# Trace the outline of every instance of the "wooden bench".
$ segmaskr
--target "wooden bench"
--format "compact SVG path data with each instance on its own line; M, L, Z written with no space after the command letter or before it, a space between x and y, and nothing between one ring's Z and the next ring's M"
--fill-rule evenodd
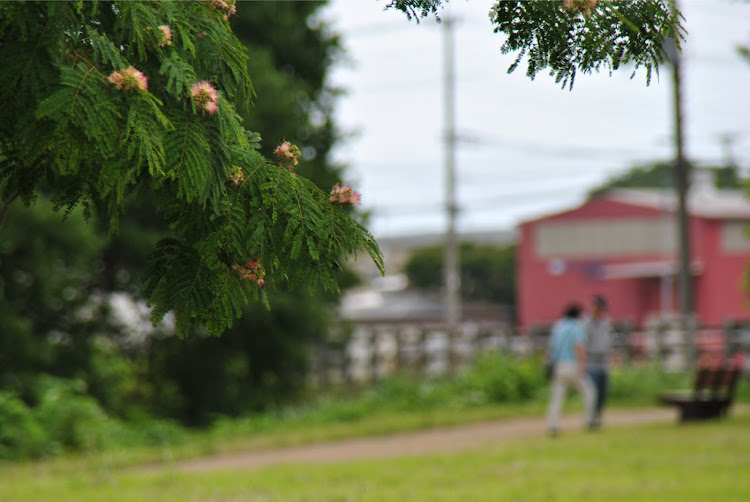
M659 395L660 404L676 406L680 409L680 422L684 422L719 418L725 415L733 400L736 386L740 376L740 371L737 367L729 368L722 367L718 368L699 368L696 373L693 388L689 390L681 390L664 392Z

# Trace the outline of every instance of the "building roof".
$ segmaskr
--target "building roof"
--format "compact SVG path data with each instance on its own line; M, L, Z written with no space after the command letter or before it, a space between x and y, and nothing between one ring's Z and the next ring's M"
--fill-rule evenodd
M705 170L696 170L693 177L693 185L689 191L687 203L688 212L692 215L706 218L729 219L750 219L750 200L745 192L741 190L718 189L714 187L711 176L712 172ZM623 203L666 211L677 211L677 198L674 189L616 189L606 193L605 197Z
M382 237L376 238L381 247L385 247L396 250L411 250L426 246L442 244L445 242L446 236L445 232L437 233L415 234L398 236ZM517 238L515 230L493 230L487 231L459 232L458 239L462 242L468 242L483 245L491 245L502 246L513 244Z
M716 190L712 193L692 192L688 197L687 207L689 214L707 218L732 219L750 219L750 202L741 190ZM671 212L676 211L677 205L676 194L666 190L648 189L640 190L615 190L607 193L606 197L619 202L639 206L643 206Z

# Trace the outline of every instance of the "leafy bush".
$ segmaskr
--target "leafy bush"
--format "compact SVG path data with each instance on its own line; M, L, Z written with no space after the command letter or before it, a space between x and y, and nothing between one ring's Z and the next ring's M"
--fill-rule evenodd
M463 374L457 377L448 376L430 380L408 375L395 375L384 379L355 397L330 396L309 407L286 408L278 417L282 420L306 420L319 423L352 422L381 411L415 412L445 409L465 409L488 404L525 402L541 397L541 392L546 386L538 361L534 359L521 359L505 354L492 353L483 355Z
M394 410L405 410L432 409L449 405L454 395L450 381L440 380L426 381L399 375L382 381L377 386L371 396L376 405L380 408L386 408Z
M520 359L507 354L489 353L479 357L471 369L463 376L462 383L466 391L480 392L487 403L500 403L528 401L537 395L538 391L546 385L540 369L540 364L536 359L530 358Z
M108 413L121 416L138 413L140 407L144 407L145 396L152 387L143 375L145 361L131 357L115 343L111 340L104 337L99 337L93 341L89 358L90 374L87 379L87 393L95 398Z
M676 373L664 372L657 363L648 365L616 369L610 372L610 379L608 389L608 401L617 404L641 404L648 405L655 404L657 395L665 390L691 387L691 376L684 372Z
M49 441L43 429L33 415L32 410L12 393L0 392L0 460L16 460L24 458L35 458L40 457L50 452Z
M107 416L95 399L85 394L85 384L79 380L67 380L48 376L44 376L39 379L38 388L38 404L34 410L34 414L39 424L43 427L51 442L55 443L63 448L73 450L91 450L101 448L107 440L111 427Z

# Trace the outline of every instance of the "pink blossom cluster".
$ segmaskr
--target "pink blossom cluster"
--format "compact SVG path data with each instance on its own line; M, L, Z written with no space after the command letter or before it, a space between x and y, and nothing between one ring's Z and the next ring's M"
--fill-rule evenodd
M232 269L238 272L241 278L250 281L256 282L259 288L263 288L265 285L265 279L264 281L265 272L260 262L252 259L251 259L243 265L236 263L232 265Z
M347 185L340 186L338 183L334 185L330 194L329 201L334 204L347 205L358 205L361 201L361 194L353 190L351 186Z
M132 66L123 70L113 72L107 79L111 84L115 85L118 90L129 90L135 88L142 91L147 91L147 77L141 72L136 69Z
M159 26L159 30L161 34L161 41L159 44L160 47L168 46L172 46L172 32L170 26L166 25Z
M212 116L217 111L219 96L216 90L209 81L205 80L192 85L190 89L194 101L196 106L206 111Z
M226 22L230 16L236 14L236 0L209 0L209 3L217 10L223 13L223 18Z
M233 182L235 186L238 186L245 177L242 168L238 166L234 166L230 171L229 175L229 179Z
M285 141L274 150L274 153L279 160L280 164L286 167L289 171L293 171L294 166L298 165L298 159L301 155L301 152L297 146Z
M570 11L579 11L583 16L587 18L591 16L591 12L596 6L598 0L563 0L563 7Z

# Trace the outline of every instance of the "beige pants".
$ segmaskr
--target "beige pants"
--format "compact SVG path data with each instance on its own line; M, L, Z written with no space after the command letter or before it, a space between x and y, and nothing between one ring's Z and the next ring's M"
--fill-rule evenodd
M583 397L585 406L584 417L587 425L593 423L595 416L595 410L596 390L589 376L585 372L583 375L579 375L577 363L573 362L560 362L555 365L551 395L547 416L548 427L553 431L559 429L559 421L563 403L565 399L567 391L569 387L576 387Z

